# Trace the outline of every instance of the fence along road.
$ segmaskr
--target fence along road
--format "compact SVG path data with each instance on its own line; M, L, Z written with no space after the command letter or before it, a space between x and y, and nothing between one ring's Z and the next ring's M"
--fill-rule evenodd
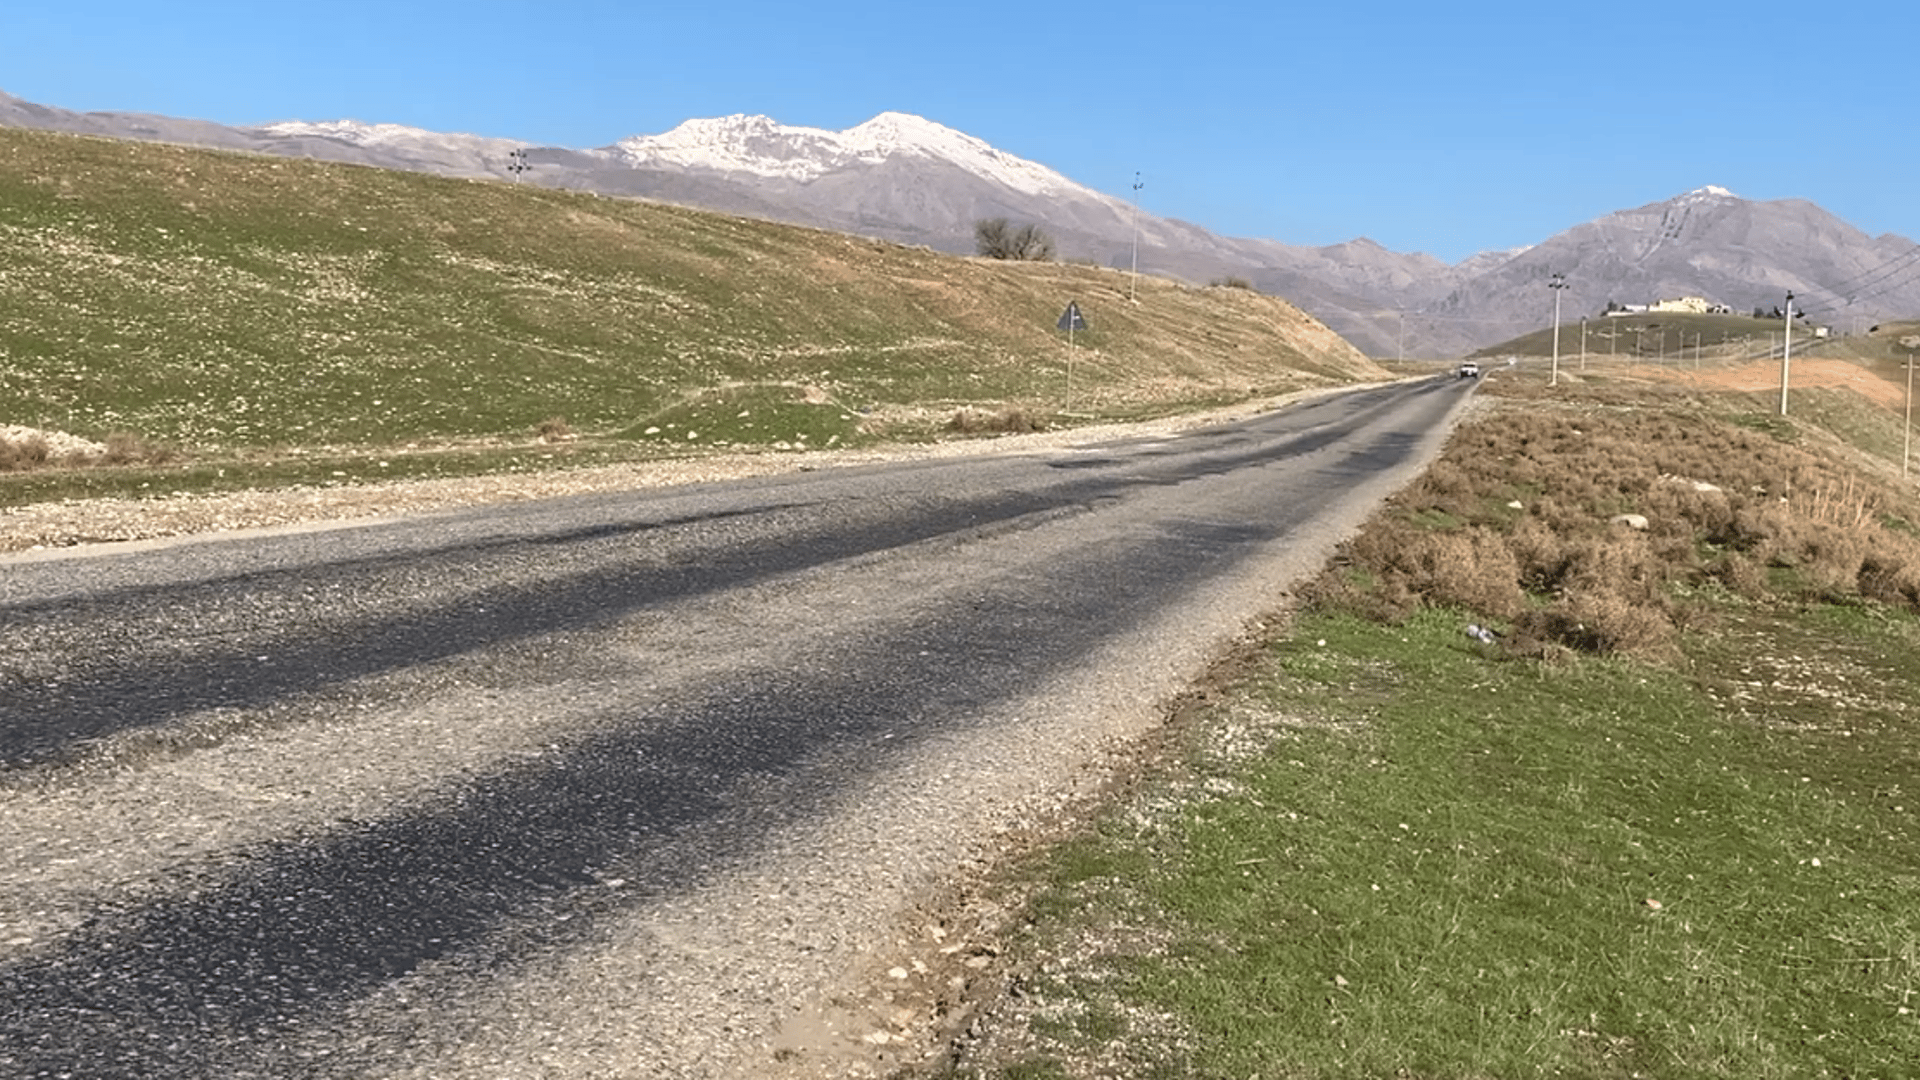
M0 567L0 1076L357 1077L840 1075L887 1063L859 1016L826 1021L797 1004L826 999L898 936L912 901L994 850L992 837L1050 805L1104 749L1153 725L1160 704L1436 452L1471 387L1443 377L1347 393L1186 435L515 505L338 531L236 539Z

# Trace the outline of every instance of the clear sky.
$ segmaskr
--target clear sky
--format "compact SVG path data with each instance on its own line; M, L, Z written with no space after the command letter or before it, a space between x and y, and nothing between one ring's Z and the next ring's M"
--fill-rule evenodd
M841 130L889 109L922 115L1123 198L1140 172L1142 207L1223 233L1318 245L1365 236L1399 251L1425 251L1448 260L1536 242L1580 222L1713 183L1752 199L1808 198L1866 231L1920 239L1920 10L1915 0L1848 0L1820 5L1759 0L1735 4L1333 0L1221 4L1111 0L773 3L756 0L7 0L0 8L0 91L66 109L139 111L233 123L351 118L583 148L667 130L686 118L757 112L787 123Z

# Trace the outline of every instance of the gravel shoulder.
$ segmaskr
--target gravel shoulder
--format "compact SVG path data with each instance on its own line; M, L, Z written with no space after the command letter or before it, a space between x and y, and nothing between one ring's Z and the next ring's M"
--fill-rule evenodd
M1104 425L1058 431L857 450L723 454L528 474L501 474L451 479L276 489L217 494L69 500L0 509L0 556L63 557L82 546L115 545L269 529L338 527L435 512L561 496L695 484L875 463L977 455L1036 452L1114 439L1163 435L1242 418L1332 391L1312 391L1144 422Z

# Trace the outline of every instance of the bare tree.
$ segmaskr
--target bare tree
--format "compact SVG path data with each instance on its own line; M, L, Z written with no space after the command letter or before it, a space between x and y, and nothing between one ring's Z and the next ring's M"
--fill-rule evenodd
M976 252L983 256L996 259L1022 261L1051 261L1055 255L1055 245L1052 237L1033 223L1014 227L1004 217L975 221Z

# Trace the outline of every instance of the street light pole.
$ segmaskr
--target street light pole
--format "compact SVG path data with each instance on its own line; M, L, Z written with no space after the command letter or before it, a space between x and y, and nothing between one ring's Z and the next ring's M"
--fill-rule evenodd
M1553 290L1554 302L1552 358L1550 386L1557 386L1557 372L1559 352L1559 337L1561 293L1567 286L1564 274L1554 273L1549 283L1549 288Z
M1136 177L1132 187L1134 193L1133 204L1133 232L1129 290L1129 303L1136 302L1140 210L1139 212L1139 191L1144 187L1140 172L1136 170Z
M1902 478L1907 478L1911 453L1914 352L1910 350L1907 368L1906 408L1903 447Z
M1785 311L1783 323L1783 343L1779 405L1779 414L1784 417L1788 412L1789 369L1791 348L1791 323L1793 316L1792 304L1793 294L1790 290L1786 295Z
M1905 426L1903 442L1902 478L1906 478L1908 474L1912 437L1913 372L1916 356L1920 356L1920 334L1901 339L1901 344L1907 347L1909 354L1906 366L1907 372L1907 381Z

